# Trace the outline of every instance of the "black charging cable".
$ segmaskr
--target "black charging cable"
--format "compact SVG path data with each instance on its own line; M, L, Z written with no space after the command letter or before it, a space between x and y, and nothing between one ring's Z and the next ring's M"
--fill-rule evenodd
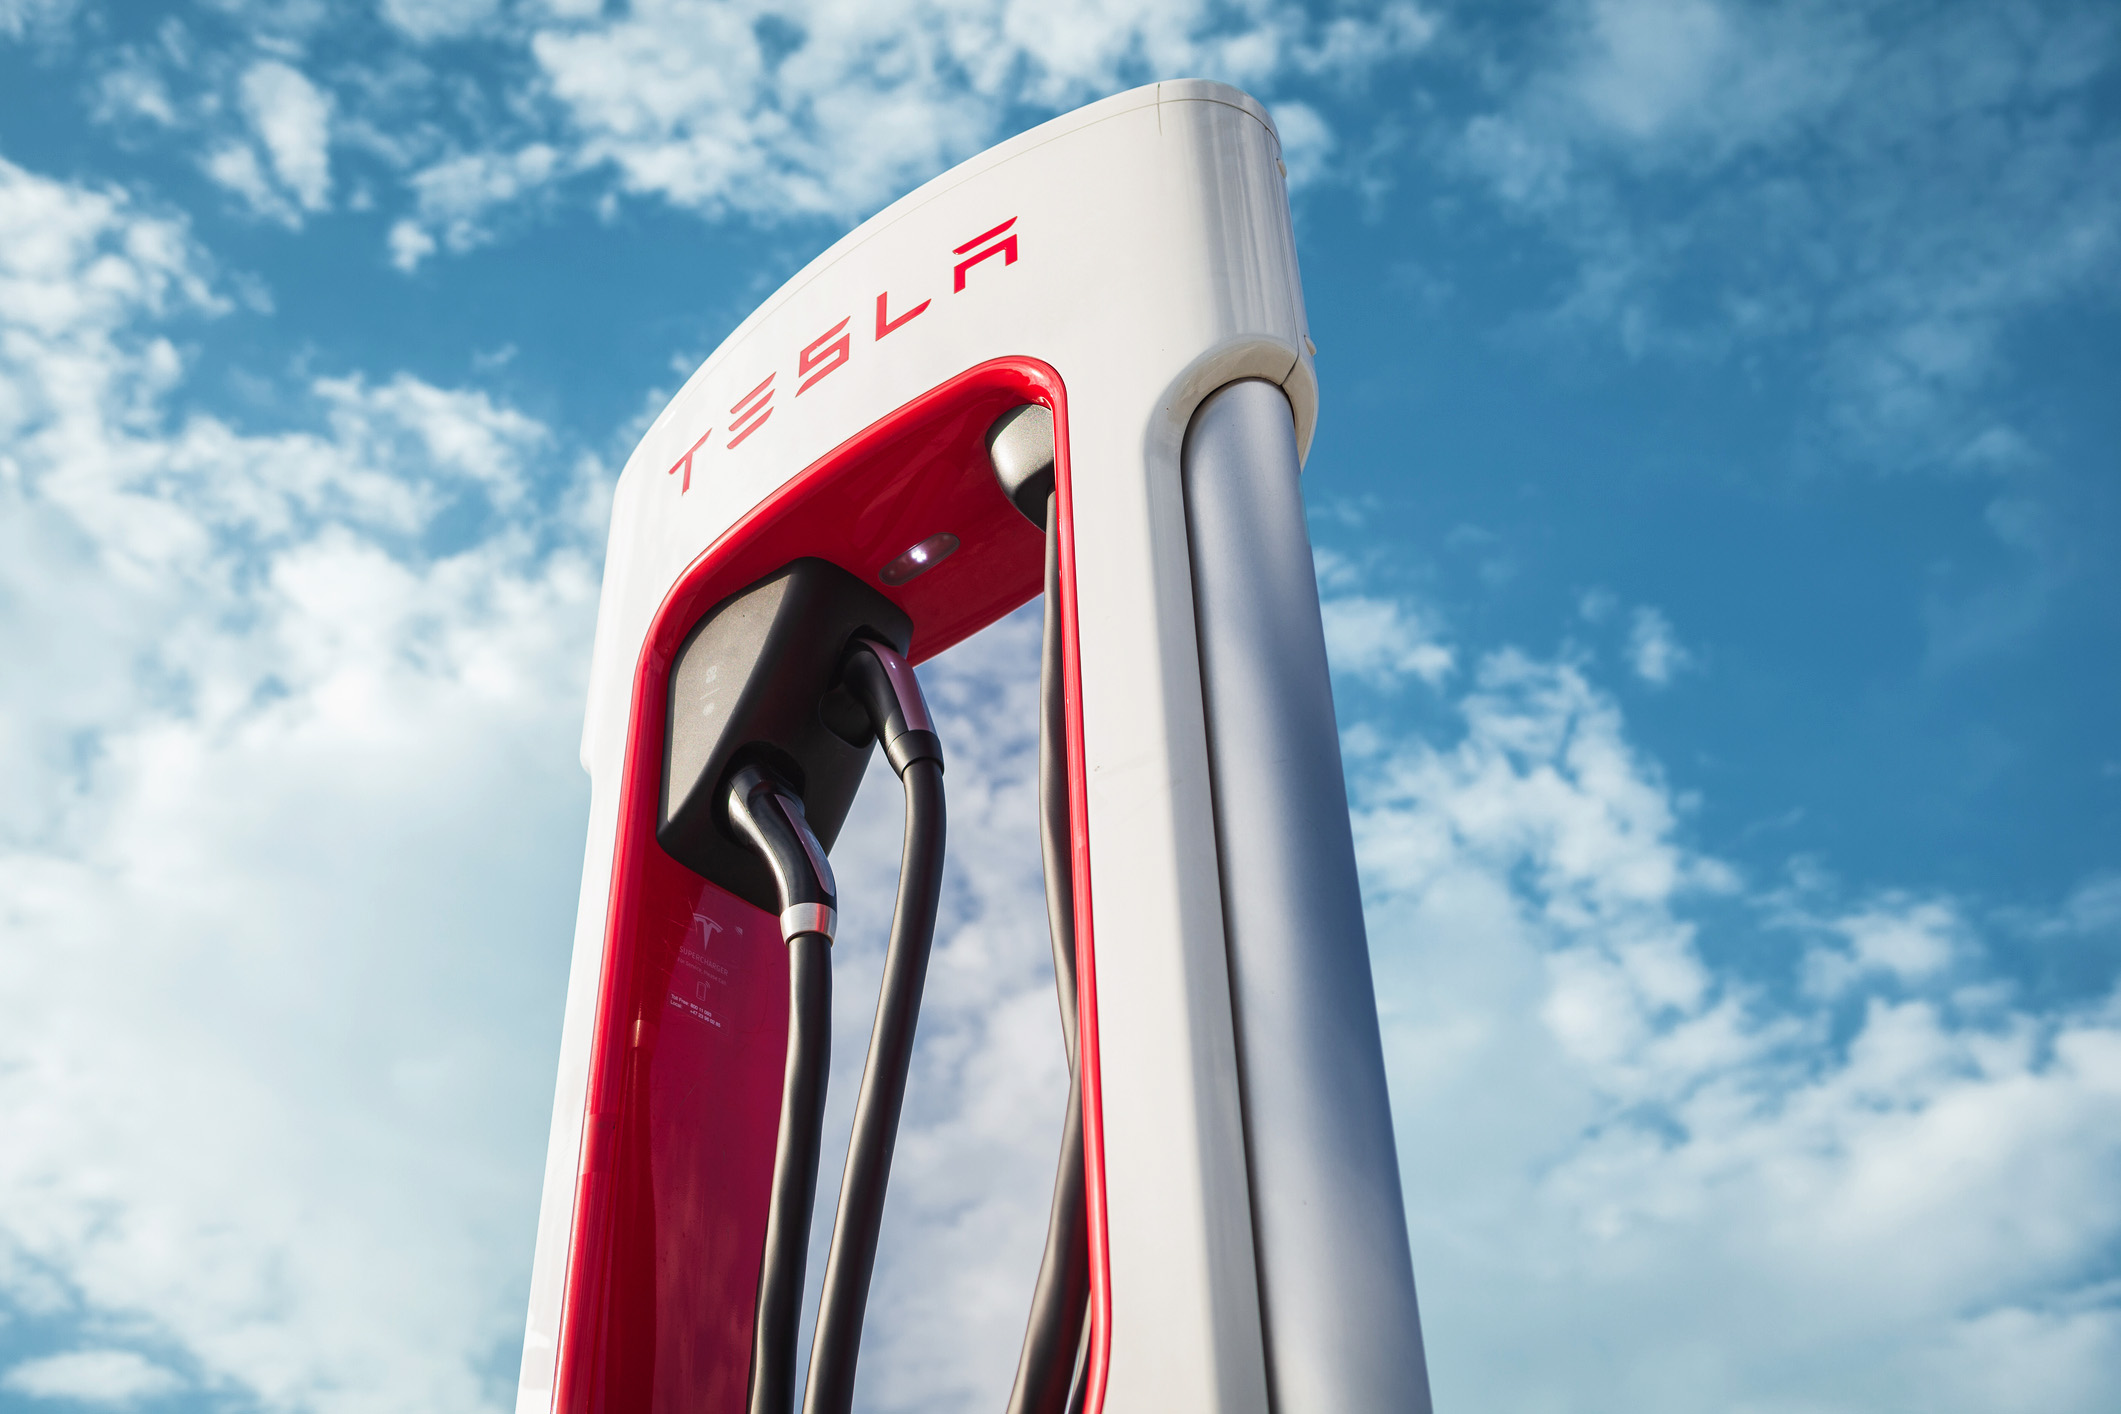
M1040 520L1046 534L1039 749L1040 832L1056 989L1070 1073L1070 1090L1050 1210L1047 1236L1007 1414L1062 1414L1083 1407L1089 1285L1083 1124L1060 600L1057 500L1049 491Z
M1026 403L1006 411L991 424L985 439L997 482L1019 511L1045 534L1045 565L1039 754L1040 824L1049 928L1063 1037L1070 1071L1070 1092L1049 1216L1048 1233L1008 1408L1009 1414L1069 1414L1082 1408L1087 1389L1089 1273L1082 1082L1079 1038L1060 589L1060 556L1055 425L1050 409Z
M801 799L764 766L753 764L733 773L727 795L727 811L737 834L769 865L781 904L780 924L789 953L790 999L785 1072L764 1249L759 1279L748 1409L751 1414L788 1414L793 1409L796 1349L830 1059L831 1003L830 949L836 925L836 885L824 851L805 820Z
M854 1116L843 1182L823 1283L804 1402L804 1414L847 1414L851 1407L862 1328L936 920L943 864L946 825L941 745L911 666L887 644L858 638L843 664L840 683L863 707L904 790L906 814L899 886L870 1046Z

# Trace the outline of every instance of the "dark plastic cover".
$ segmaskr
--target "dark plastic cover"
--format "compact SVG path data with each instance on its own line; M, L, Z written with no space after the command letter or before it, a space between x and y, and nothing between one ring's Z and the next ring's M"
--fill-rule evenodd
M763 909L780 911L771 872L733 833L723 797L730 774L741 765L759 760L781 775L802 799L808 823L821 844L830 849L850 809L875 739L860 708L836 684L846 646L858 635L872 636L907 652L913 631L910 619L878 591L826 560L807 558L795 561L727 599L706 614L678 650L670 676L659 842L680 863Z
M1052 412L1040 404L1024 404L1006 411L991 424L986 439L997 480L1021 513L1043 530L1045 526L1047 501L1055 487L1055 446Z

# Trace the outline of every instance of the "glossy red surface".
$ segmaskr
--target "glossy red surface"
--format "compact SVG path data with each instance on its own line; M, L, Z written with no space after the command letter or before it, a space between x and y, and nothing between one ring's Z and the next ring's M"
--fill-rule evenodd
M1087 817L1087 762L1081 705L1082 689L1078 605L1079 559L1072 499L1072 471L1064 390L1053 404L1056 445L1056 498L1059 520L1062 638L1067 761L1071 807L1070 848L1078 991L1078 1043L1082 1077L1085 1138L1086 1199L1091 1291L1090 1339L1085 1376L1085 1414L1103 1414L1113 1324L1107 1191L1102 1123L1102 1081L1089 825Z
M983 432L1004 407L1037 400L1055 411L1064 557L1063 618L1070 706L1069 749L1075 800L1085 798L1075 634L1072 518L1069 513L1065 391L1051 367L1024 358L983 364L913 400L804 470L710 546L677 581L658 612L637 662L558 1362L553 1407L568 1414L740 1414L746 1403L753 1307L763 1235L786 1037L786 958L775 920L678 865L653 840L670 658L698 618L723 598L800 555L823 556L876 585L876 570L920 539L947 530L963 543L949 558L905 586L878 586L914 620L913 659L932 656L1025 602L1040 590L1043 540L994 485ZM1073 819L1093 1261L1092 1412L1100 1406L1109 1321L1086 821Z

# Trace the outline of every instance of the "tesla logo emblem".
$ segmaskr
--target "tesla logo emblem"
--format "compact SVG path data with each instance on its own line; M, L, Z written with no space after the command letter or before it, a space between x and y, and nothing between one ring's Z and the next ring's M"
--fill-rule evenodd
M762 381L729 409L730 420L725 427L709 427L665 473L680 477L680 495L690 490L696 460L719 431L729 434L724 450L734 450L766 424L774 410L776 372L769 372ZM796 352L797 397L851 362L853 341L851 315L832 325ZM951 255L960 257L952 267L952 293L963 293L972 269L999 255L1003 268L1015 264L1020 256L1014 216L954 248ZM872 343L880 341L930 310L932 299L923 299L893 316L889 290L876 295Z

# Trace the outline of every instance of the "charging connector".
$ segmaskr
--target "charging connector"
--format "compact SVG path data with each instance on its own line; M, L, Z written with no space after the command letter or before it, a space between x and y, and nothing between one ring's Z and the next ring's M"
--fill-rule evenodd
M749 1414L788 1414L793 1407L796 1350L830 1060L831 998L830 948L837 921L837 888L823 849L806 821L801 798L769 767L748 763L732 773L725 810L738 836L768 868L774 881L790 971L790 1001L782 1102L756 1304Z
M792 942L799 934L816 933L831 942L837 927L836 883L823 848L808 824L802 800L789 786L765 766L755 764L743 766L732 775L725 808L735 830L769 868L775 884L784 939Z
M941 745L913 670L900 651L876 639L863 638L851 645L842 666L840 683L862 707L895 772L903 777L909 765L918 760L933 760L939 767L943 761Z

